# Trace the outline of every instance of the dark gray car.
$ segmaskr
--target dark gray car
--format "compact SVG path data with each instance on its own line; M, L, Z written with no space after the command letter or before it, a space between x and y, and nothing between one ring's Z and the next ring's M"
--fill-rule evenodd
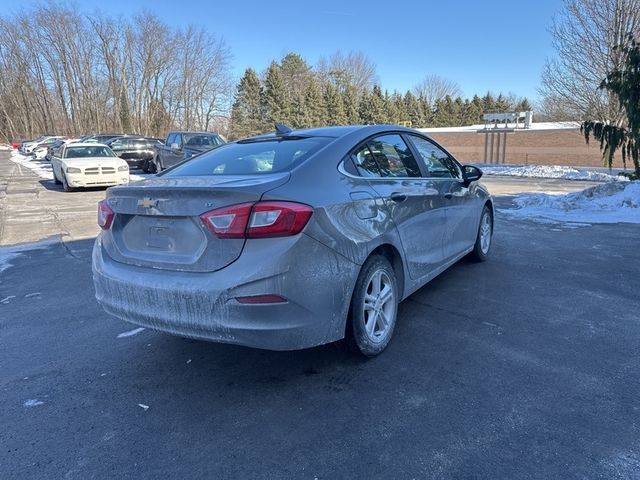
M224 145L144 181L126 186L110 188L99 206L99 223L103 230L96 241L93 254L93 273L97 299L107 312L133 323L177 335L275 350L301 349L346 338L348 344L369 357L384 350L393 333L399 302L467 254L481 261L488 256L493 232L493 207L489 192L477 181L482 173L475 167L462 167L443 148L419 132L396 126L352 126L281 132Z

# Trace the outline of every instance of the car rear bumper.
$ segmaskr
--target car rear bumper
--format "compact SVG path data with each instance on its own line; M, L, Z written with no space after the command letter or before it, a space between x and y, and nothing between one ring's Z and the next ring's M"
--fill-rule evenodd
M108 313L135 324L176 335L271 350L296 350L342 339L352 290L360 267L302 233L295 239L263 239L248 241L239 259L218 272L196 273L150 269L117 262L110 258L103 248L100 236L96 241L93 253L93 275L97 300ZM262 304L246 304L238 302L238 297L268 295L280 295L288 300L284 303Z
M140 159L136 158L124 158L122 159L126 161L130 168L142 168L147 161L151 159L151 158Z

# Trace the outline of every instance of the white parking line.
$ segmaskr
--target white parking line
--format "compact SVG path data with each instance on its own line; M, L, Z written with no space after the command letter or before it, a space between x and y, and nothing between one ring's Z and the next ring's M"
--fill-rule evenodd
M133 336L145 330L145 328L140 327L142 328L138 328L125 332L121 333L117 335L117 338L124 338Z

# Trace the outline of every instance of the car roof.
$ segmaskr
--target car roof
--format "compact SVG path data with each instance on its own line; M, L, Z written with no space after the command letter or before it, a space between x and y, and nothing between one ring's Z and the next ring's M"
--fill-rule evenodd
M70 143L66 145L69 147L93 147L97 146L106 147L108 148L108 146L102 143L96 142L85 142L81 143L79 142L77 143Z
M318 127L314 128L293 130L284 136L299 136L341 138L353 134L357 134L357 136L367 136L390 131L398 131L410 133L416 133L423 134L413 129L396 125L386 124L380 124L378 125L360 125L338 126ZM275 132L264 134L252 138L268 138L277 137Z

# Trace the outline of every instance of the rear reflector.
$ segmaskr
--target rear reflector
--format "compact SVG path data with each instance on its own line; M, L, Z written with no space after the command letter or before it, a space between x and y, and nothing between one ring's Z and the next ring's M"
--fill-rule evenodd
M263 304L286 303L287 299L281 296L277 295L258 295L256 296L237 297L236 299L239 303L248 304Z
M265 202L239 204L214 210L204 213L200 217L207 229L220 238L265 238L296 235L301 232L308 222L313 212L310 206L293 202L275 201L263 201Z
M114 217L114 213L108 204L107 200L103 200L98 203L98 217L97 222L100 227L104 230L108 230L112 223Z

